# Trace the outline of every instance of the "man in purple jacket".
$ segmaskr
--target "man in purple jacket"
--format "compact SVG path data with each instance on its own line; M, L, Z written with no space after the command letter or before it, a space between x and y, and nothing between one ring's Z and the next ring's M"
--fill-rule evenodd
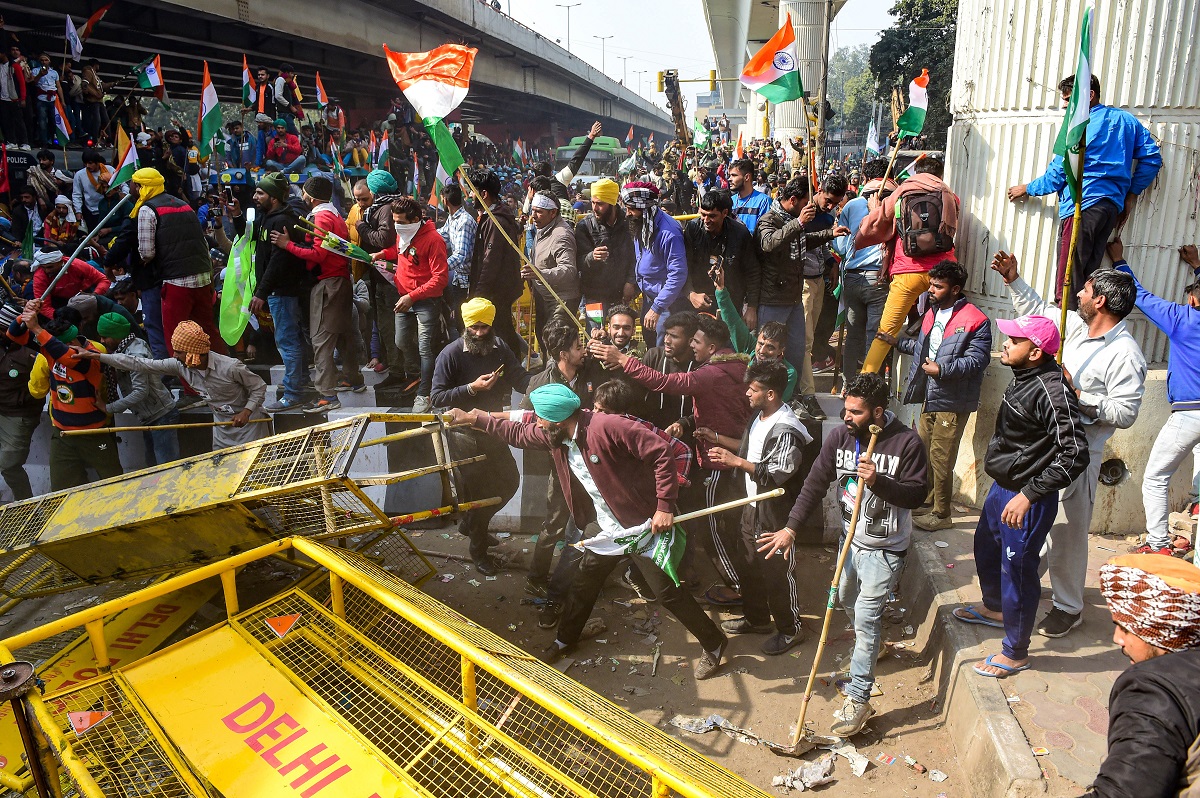
M625 556L599 553L588 548L587 539L624 534L647 526L656 535L672 530L678 485L675 461L667 440L634 419L614 414L595 414L580 409L580 399L568 386L555 383L539 387L528 395L537 416L535 423L519 423L496 418L482 411L450 410L452 423L469 423L517 448L549 450L573 520L583 530L584 546L558 627L557 637L544 653L546 662L555 662L574 648L607 576ZM693 672L697 680L709 678L718 671L728 639L699 606L689 592L676 583L650 559L637 553L630 557L664 608L673 614L701 643L703 652Z
M665 328L661 325L671 313L690 308L685 293L688 271L682 225L659 207L659 190L650 182L629 182L621 190L621 199L626 209L628 226L634 242L636 264L635 268L637 284L643 295L643 330L654 333L656 344L662 345Z

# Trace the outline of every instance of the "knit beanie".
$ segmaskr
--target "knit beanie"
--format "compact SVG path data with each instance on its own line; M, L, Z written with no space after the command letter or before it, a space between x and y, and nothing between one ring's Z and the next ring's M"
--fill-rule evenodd
M395 179L389 172L380 169L376 169L367 174L366 180L368 189L376 196L383 194L393 194L399 191L398 185Z
M314 175L307 180L303 186L303 190L307 195L320 202L327 202L331 200L333 192L333 184L326 178L318 175Z
M118 340L122 340L129 335L131 328L129 320L120 314L113 312L108 312L100 316L97 321L97 332L102 337Z
M259 179L257 187L270 196L281 202L286 202L289 195L289 188L286 179L282 173L268 173Z

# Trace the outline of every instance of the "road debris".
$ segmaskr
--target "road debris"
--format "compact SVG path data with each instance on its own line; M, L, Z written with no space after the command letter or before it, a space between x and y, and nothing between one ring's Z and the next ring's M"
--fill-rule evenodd
M734 739L747 745L758 746L760 742L760 738L750 730L735 726L719 715L713 714L706 716L694 716L676 715L668 723L673 726L697 734L702 734L717 728Z
M772 780L772 786L783 788L785 794L793 789L802 792L813 787L833 782L834 778L832 774L834 759L834 754L828 753L823 755L815 761L804 763L794 770L779 776L775 776Z

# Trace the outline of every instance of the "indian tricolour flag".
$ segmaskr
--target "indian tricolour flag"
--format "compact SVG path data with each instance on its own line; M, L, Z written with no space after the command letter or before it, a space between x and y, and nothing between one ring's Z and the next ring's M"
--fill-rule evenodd
M1084 10L1079 51L1074 78L1074 84L1059 134L1054 146L1054 152L1064 158L1064 170L1074 199L1078 202L1082 196L1081 185L1083 174L1082 158L1085 145L1086 132L1090 117L1092 27L1093 7L1089 4Z
M419 116L438 152L441 164L450 175L463 163L463 158L444 120L467 96L476 49L454 44L446 44L427 52L417 53L396 53L383 46L393 76L405 97Z
M795 37L789 12L786 22L776 33L748 62L740 77L741 84L756 92L772 103L779 103L798 99L803 96L803 88L799 72Z
M56 95L54 104L55 126L58 132L63 135L63 144L69 141L72 135L72 129L70 125L61 100L61 95Z
M387 131L383 131L380 139L378 143L377 158L377 168L386 168L389 157L389 136Z
M198 132L197 143L200 156L205 157L212 153L212 140L220 134L223 118L218 98L210 76L207 61L204 60L201 99L197 128Z
M374 130L370 130L369 135L368 154L370 163L374 166L376 162L378 147L378 142L376 138Z
M154 55L134 67L133 71L138 77L138 84L139 88L151 89L160 101L164 99L165 93L165 85L162 78L160 55Z
M927 93L929 82L929 73L927 69L922 69L921 75L915 78L909 85L909 105L897 121L898 138L916 136L922 132L927 112Z
M316 102L319 109L324 109L328 104L328 96L323 85L319 72L315 72L316 98Z
M743 137L742 132L739 132L734 155L735 159L740 160L744 158Z
M121 125L117 122L116 130L117 169L110 183L111 187L115 187L131 179L134 173L139 167L136 150L126 132Z
M242 103L244 108L249 109L253 108L257 100L257 96L258 88L253 76L249 69L246 55L244 53L243 58L242 85Z

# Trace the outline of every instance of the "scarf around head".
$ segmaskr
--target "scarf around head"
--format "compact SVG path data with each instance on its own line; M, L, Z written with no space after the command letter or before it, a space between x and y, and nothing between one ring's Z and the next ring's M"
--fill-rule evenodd
M1200 647L1200 569L1181 560L1157 554L1130 554L1113 558L1101 568L1101 592L1108 604L1114 621L1152 645L1170 651Z
M195 368L200 365L202 357L210 351L211 347L210 339L197 322L190 320L185 320L178 325L171 336L171 345L173 350L184 353L184 362L187 367Z

